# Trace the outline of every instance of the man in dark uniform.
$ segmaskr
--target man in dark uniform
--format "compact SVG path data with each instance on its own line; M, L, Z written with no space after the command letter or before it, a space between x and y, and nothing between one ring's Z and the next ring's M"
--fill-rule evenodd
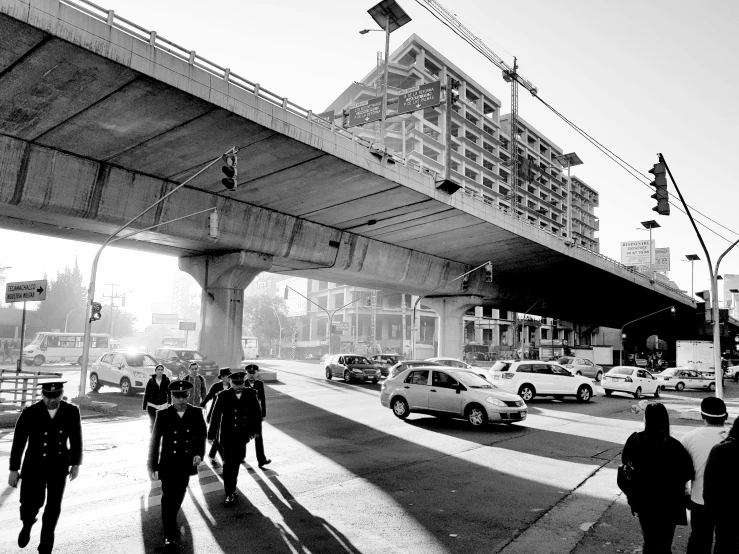
M254 364L250 364L245 367L247 375L247 381L246 386L252 388L257 394L258 399L260 403L262 419L266 418L266 400L263 380L257 379L258 366ZM255 446L258 465L260 468L271 463L271 459L266 458L264 451L263 434L261 431L255 438Z
M236 372L231 375L231 388L223 391L216 396L216 401L208 430L208 440L218 440L222 449L224 490L225 494L225 504L230 505L235 501L237 480L240 464L244 461L246 454L246 446L250 439L261 431L261 409L254 389L244 387L245 372Z
M201 408L188 404L188 399L192 385L189 381L178 380L171 383L169 388L172 396L172 405L165 409L157 412L153 430L151 435L147 467L152 480L161 480L162 488L161 510L165 539L165 547L176 545L178 538L176 519L184 498L191 474L197 475L197 467L201 462L205 453L206 428Z
M213 384L201 404L201 408L204 408L209 401L212 401L206 417L206 422L210 423L215 403L215 398L217 394L230 387L230 378L231 372L229 367L219 369L219 381ZM216 464L216 453L220 453L222 458L222 453L217 438L213 443L208 454L211 464Z
M17 487L19 479L22 480L20 494L20 516L23 526L18 537L18 544L22 549L29 543L32 525L37 521L36 516L46 500L38 551L43 554L52 553L55 529L60 515L62 500L68 474L71 481L77 478L83 450L80 413L78 407L61 400L64 381L45 382L41 386L42 400L23 410L16 423L10 458L8 484L12 487ZM21 458L25 449L25 453L21 469Z

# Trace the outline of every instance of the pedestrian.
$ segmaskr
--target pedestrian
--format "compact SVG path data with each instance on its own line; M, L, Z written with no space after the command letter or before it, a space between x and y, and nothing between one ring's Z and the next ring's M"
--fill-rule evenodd
M704 476L703 498L706 511L715 522L715 539L714 554L739 554L739 533L735 530L736 521L735 506L736 500L739 496L739 481L731 477L736 473L736 469L739 465L739 418L737 418L730 430L726 439L712 448L707 461Z
M0 362L0 363L4 363L9 359L11 364L12 363L12 359L10 345L8 340L6 339L3 344L3 355L2 362Z
M177 380L169 384L169 390L172 396L172 405L157 412L150 440L147 467L151 480L160 480L162 489L161 506L162 521L165 539L164 547L176 546L179 541L176 519L184 498L191 474L197 476L197 467L202 461L205 451L206 428L201 408L188 404L188 398L192 385L189 381Z
M16 423L10 456L8 485L15 488L21 480L20 501L20 518L23 525L18 537L18 544L22 549L29 543L32 527L37 520L36 516L45 502L38 552L42 554L51 553L54 545L55 530L61 511L62 500L68 476L71 482L78 477L83 451L80 410L62 399L64 381L44 382L41 386L41 400L23 410Z
M638 517L643 537L643 554L670 553L676 525L687 525L685 489L686 482L693 477L693 466L691 458L681 443L670 435L669 417L666 408L661 403L649 403L646 407L644 417L645 426L643 431L633 433L627 440L622 453L622 463L634 467L635 491L627 499L633 513ZM659 468L657 473L650 468Z
M143 410L147 412L150 420L150 433L153 428L157 411L165 409L171 402L171 393L169 389L170 381L168 377L164 372L165 368L163 364L157 364L155 368L155 372L147 382L143 399Z
M217 394L212 416L208 429L208 440L213 441L218 440L222 451L225 504L230 506L235 501L237 480L240 464L245 460L247 443L260 431L261 423L261 410L257 396L253 389L244 387L245 372L236 372L231 375L231 387Z
M184 379L190 382L193 386L190 392L190 396L188 402L194 406L201 406L203 400L206 396L206 383L204 377L199 374L199 366L195 361L189 364L189 375Z
M211 402L206 418L206 423L210 423L217 394L230 387L230 368L220 368L218 376L219 380L211 386L205 398L201 403L201 407L204 408L209 401ZM217 464L216 453L220 453L223 460L222 453L217 439L214 439L208 454L209 460L212 465Z
M266 417L266 400L263 380L257 379L258 366L254 364L248 364L245 368L247 375L247 385L257 393L257 397L260 403L262 422ZM271 459L266 458L264 451L263 436L263 428L260 428L260 432L255 436L255 447L258 464L260 468L271 463Z
M728 437L728 432L724 425L728 416L725 403L722 399L714 397L707 397L701 401L701 414L704 422L704 426L691 431L682 437L681 442L692 458L695 474L691 484L691 531L687 547L687 554L697 554L710 553L712 547L715 523L715 519L707 511L704 505L703 492L704 473L707 461L712 448Z

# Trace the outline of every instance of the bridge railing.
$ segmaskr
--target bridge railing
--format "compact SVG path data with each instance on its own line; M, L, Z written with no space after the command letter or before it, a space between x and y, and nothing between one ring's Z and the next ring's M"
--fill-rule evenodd
M320 125L345 138L368 147L371 145L371 141L339 126L334 122L316 116L312 111L302 107L287 98L262 87L259 83L253 82L197 54L194 50L190 50L160 36L154 31L149 30L116 14L113 10L108 10L88 0L59 0L64 4L81 11L154 47L164 51L184 61L226 81L266 101L310 122ZM496 205L479 193L463 187L461 191L474 200L499 210L561 241L562 237L533 223L509 209ZM436 171L406 160L398 154L392 154L392 161L436 179L439 175ZM649 280L649 276L639 273L615 260L577 244L577 248L584 250L616 266L638 274ZM682 294L680 291L660 282L655 283L661 287Z

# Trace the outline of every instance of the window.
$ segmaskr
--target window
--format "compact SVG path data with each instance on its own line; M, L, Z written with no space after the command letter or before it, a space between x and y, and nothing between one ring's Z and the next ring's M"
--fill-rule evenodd
M436 126L440 125L439 124L439 113L436 109L432 108L426 108L423 113L423 118L430 123Z
M479 137L473 133L469 131L466 131L465 134L465 138L475 143L479 140Z
M478 158L477 154L470 150L466 149L465 152L465 157L475 162L477 162Z
M460 127L458 124L454 123L452 123L451 128L451 135L454 137L458 137Z
M489 104L485 103L483 108L483 112L485 116L490 118L493 119L495 114L495 108Z
M499 202L499 206L504 209L506 210L510 209L510 206L508 204L501 202Z
M553 374L552 366L545 364L535 364L534 367L534 372L538 374Z
M494 147L490 144L486 142L483 141L483 149L491 153L495 154L495 152Z
M483 130L490 135L494 137L495 135L495 130L487 125L483 124Z
M499 189L500 194L507 196L510 194L510 190L504 187L500 186Z
M468 168L465 168L465 176L470 179L477 181L478 175L476 172Z
M431 148L430 148L424 144L423 149L423 155L427 157L436 161L438 161L438 159L439 153L435 150Z
M479 120L471 114L470 113L466 113L465 116L466 119L470 122L476 126L478 126L478 124Z
M492 189L494 184L492 180L487 177L483 176L482 181L482 183L483 185Z
M494 171L495 169L494 164L488 160L487 159L483 159L482 166L491 171Z
M456 387L458 383L454 378L447 374L439 371L433 371L432 376L432 385L441 388L446 388L451 389Z
M409 373L404 382L406 383L418 385L428 385L428 378L429 370L417 370Z
M424 67L426 71L435 76L438 77L440 73L441 69L427 59L425 61Z
M479 99L480 98L468 89L465 92L466 100L474 105Z
M450 169L458 172L459 170L459 166L458 162L454 161L451 161L450 165Z
M518 367L517 372L520 373L534 373L533 369L535 365L531 364L522 364Z

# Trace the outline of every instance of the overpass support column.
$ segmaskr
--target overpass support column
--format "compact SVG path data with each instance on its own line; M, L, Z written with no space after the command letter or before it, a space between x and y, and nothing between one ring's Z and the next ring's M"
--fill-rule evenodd
M432 309L439 316L439 352L437 356L463 359L464 347L464 324L463 315L472 307L482 305L484 299L480 296L468 295L470 296L423 298L422 303Z
M272 257L249 252L241 251L232 253L179 258L179 268L192 276L202 286L201 311L201 325L199 350L222 367L238 368L242 358L241 340L242 332L244 290L258 274L270 268L272 264Z

